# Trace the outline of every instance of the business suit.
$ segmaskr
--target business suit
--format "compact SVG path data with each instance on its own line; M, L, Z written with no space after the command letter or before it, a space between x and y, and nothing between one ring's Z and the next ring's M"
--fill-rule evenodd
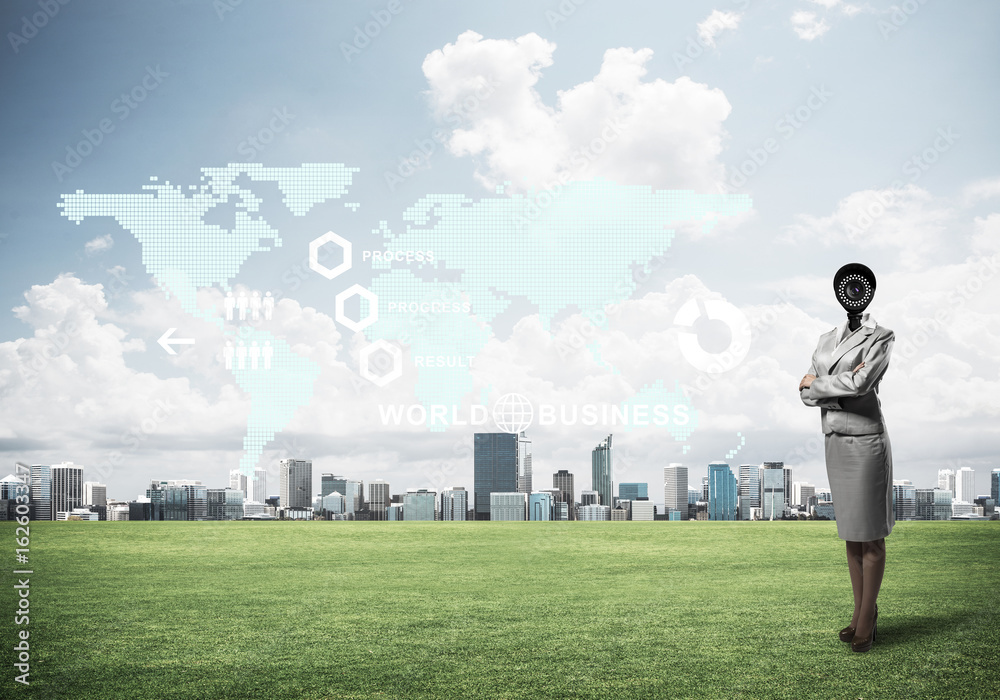
M866 313L860 327L852 333L846 323L820 336L808 374L816 375L810 386L799 391L804 405L821 408L821 423L825 438L827 472L833 498L839 537L847 541L866 542L882 539L891 532L894 522L892 495L892 466L891 449L877 393L879 384L887 368L894 340L893 331L877 325ZM864 366L855 372L854 368L863 362Z

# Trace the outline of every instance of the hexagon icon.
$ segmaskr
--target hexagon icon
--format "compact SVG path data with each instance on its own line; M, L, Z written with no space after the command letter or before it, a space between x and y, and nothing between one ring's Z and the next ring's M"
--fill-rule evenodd
M382 388L392 381L402 376L402 352L399 347L390 343L383 339L379 339L362 349L359 358L360 365L359 369L362 376ZM380 349L389 353L393 359L393 369L382 376L378 376L372 373L369 366L371 354Z
M332 279L342 273L350 269L352 265L352 246L351 242L329 230L327 233L313 240L309 246L309 267L328 279ZM318 262L318 249L326 243L334 243L342 248L344 258L342 263L331 269Z
M378 310L377 295L358 284L356 284L336 295L336 321L356 332L362 330L378 320ZM368 317L355 321L345 316L344 306L347 299L354 295L358 295L368 300L369 306Z

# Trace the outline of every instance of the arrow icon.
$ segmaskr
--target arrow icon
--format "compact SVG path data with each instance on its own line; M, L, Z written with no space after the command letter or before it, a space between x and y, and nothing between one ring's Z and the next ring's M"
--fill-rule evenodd
M170 346L173 344L194 344L195 340L191 338L180 339L182 338L173 339L169 338L176 328L170 328L157 340L158 344L166 350L168 354L175 355L176 351Z

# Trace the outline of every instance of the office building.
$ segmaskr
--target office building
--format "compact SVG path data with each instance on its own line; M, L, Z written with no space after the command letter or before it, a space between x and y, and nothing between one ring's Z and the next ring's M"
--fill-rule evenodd
M429 490L425 488L419 489L408 489L404 497L404 502L403 519L406 521L435 521L435 508L437 496L436 491Z
M34 509L34 516L36 520L53 520L54 516L52 508L51 491L52 486L51 477L51 467L47 465L31 465L29 472L30 499Z
M312 477L312 460L281 459L279 463L280 503L281 507L288 515L289 511L311 509Z
M613 453L613 436L609 434L592 452L592 490L599 494L598 504L612 506L612 495Z
M965 503L972 503L975 499L976 495L975 482L975 474L974 470L968 467L961 467L955 474L955 499Z
M246 500L248 495L248 479L247 475L243 473L242 469L237 468L230 471L229 476L229 488L235 490L240 491L243 495L243 499Z
M587 505L600 504L600 493L594 490L583 490L581 493L580 505Z
M60 510L56 512L56 520L61 521L66 521L70 520L77 521L93 521L95 522L99 520L98 514L86 508L78 507L67 511Z
M737 520L737 510L738 483L730 468L729 464L720 462L709 463L708 485L709 489L707 516L709 520Z
M391 502L390 486L389 483L382 479L377 479L369 483L369 508L372 520L387 520L387 508Z
M490 508L489 519L499 521L526 521L528 494L520 492L495 492L490 494Z
M518 464L517 491L527 494L531 494L533 488L532 467L531 441L526 437L524 432L520 432L517 437L518 445Z
M610 521L611 515L611 507L598 504L581 505L578 510L578 519L581 521Z
M320 508L322 513L327 516L334 515L346 515L347 503L345 496L337 491L332 491L321 498Z
M809 499L815 496L815 485L803 482L793 482L792 487L792 501L791 505L799 506L803 508L809 506Z
M648 499L648 484L644 482L630 482L618 484L619 500L627 500L632 501Z
M468 493L464 487L453 487L442 492L440 499L440 506L441 520L454 521L464 521L467 519L468 507Z
M954 471L950 469L943 469L938 471L938 488L951 491L953 500L955 497L955 492L956 488L955 475Z
M677 511L681 513L679 519L688 520L688 468L678 463L673 463L664 468L664 506L666 512Z
M570 517L570 504L563 501L553 502L553 519L557 521L568 521Z
M832 500L818 500L813 512L813 517L820 519L825 518L829 520L836 520L835 513L834 504Z
M648 500L631 501L631 519L634 521L653 521L655 513L653 502Z
M558 489L560 493L557 502L567 503L567 508L568 518L571 519L575 516L575 498L574 475L566 470L560 470L553 474L553 488Z
M246 487L247 489L247 500L256 503L263 504L267 497L267 473L265 469L259 467L254 470L254 474L252 478L248 478Z
M893 489L893 499L894 517L896 521L909 520L915 520L917 517L916 502L916 490L910 480L893 480L892 491Z
M938 488L930 489L914 489L916 520L949 520L952 515L952 491Z
M525 447L520 441L518 435L510 433L474 433L474 505L476 520L489 520L492 507L491 493L524 492L519 490L519 475L523 469L524 457L519 451Z
M548 521L552 520L553 503L552 494L544 492L534 492L529 495L528 504L528 519L532 521Z
M785 511L785 470L782 462L764 462L761 469L761 504L762 518L766 520L780 519Z
M739 520L752 520L753 509L760 509L760 466L744 464L739 466L738 500Z
M67 462L51 466L51 500L53 512L70 512L83 506L83 467Z
M207 515L207 520L238 520L244 516L244 501L245 493L241 489L231 488L206 489Z
M83 505L88 506L92 505L97 506L103 506L107 505L107 489L106 485L101 483L88 481L83 483Z
M994 469L991 471L990 492L990 496L995 504L1000 504L1000 469Z
M785 511L789 510L791 503L793 493L792 492L792 471L791 467L783 466L784 474L783 492Z
M699 496L696 500L703 501L707 503L709 499L709 478L706 474L706 476L701 477L701 492Z
M130 521L130 505L127 503L117 503L115 504L106 506L106 521Z

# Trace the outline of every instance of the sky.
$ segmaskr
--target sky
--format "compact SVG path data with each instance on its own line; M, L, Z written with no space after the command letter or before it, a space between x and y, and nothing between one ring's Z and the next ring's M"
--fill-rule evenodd
M0 450L9 470L18 462L83 464L85 479L108 483L108 497L133 499L152 479L197 479L221 487L244 455L251 396L222 363L225 333L192 317L144 265L137 237L107 216L74 223L60 213L62 194L141 194L152 179L188 186L202 184L203 168L258 163L268 168L334 163L355 169L346 195L315 204L304 216L283 208L274 182L254 190L283 245L249 257L230 281L232 291L269 291L279 300L267 330L319 371L311 393L262 450L272 494L280 458L312 458L317 492L322 471L389 483L394 494L410 488L472 487L471 427L384 424L383 407L423 404L443 381L462 416L514 392L541 406L617 405L658 387L697 418L692 430L535 422L531 437L536 489L562 468L590 489L591 449L615 433L616 482L648 481L652 500L662 504L663 466L688 465L692 485L719 459L732 465L784 460L796 480L827 486L818 413L797 400L818 336L845 320L831 290L835 270L860 261L876 271L878 290L869 311L896 335L893 358L879 390L897 478L932 487L939 469L976 469L976 494L989 493L989 470L1000 467L1000 143L996 133L1000 9L994 2L5 2L0 190ZM457 357L474 334L472 368L438 374L418 368L422 331L406 341L387 335L392 315L358 331L337 319L337 296L353 285L381 288L416 269L412 262L371 263L371 253L404 248L421 202L459 194L470 203L532 199L555 182L572 183L577 214L592 196L598 213L529 260L524 247L493 230L462 224L437 242L463 250L465 268L437 269L459 298L494 296L496 311L486 322L477 302L449 337ZM643 214L606 203L617 192L688 192L749 203L730 212L654 220L656 238L638 257L619 259L620 298L598 291L550 310L503 276L524 270L567 295L574 271L607 269ZM331 230L352 244L353 266L331 280L309 268L309 243ZM375 338L392 338L402 375L380 387L360 371ZM714 313L750 322L748 351L709 369L705 357L722 353L741 333ZM198 289L199 307L223 307L221 284ZM157 341L171 327L184 340L171 355ZM236 210L216 206L206 217L220 226ZM495 285L477 260L498 261ZM595 294L607 316L592 323ZM349 300L344 315L362 314L362 304ZM692 327L682 309L705 311Z

